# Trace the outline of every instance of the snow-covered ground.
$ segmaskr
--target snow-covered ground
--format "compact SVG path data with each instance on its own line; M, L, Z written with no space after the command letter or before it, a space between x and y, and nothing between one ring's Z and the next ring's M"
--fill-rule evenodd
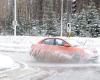
M10 57L6 55L0 54L0 72L1 70L0 74L1 72L7 70L5 71L17 68L19 68L19 64L18 64Z

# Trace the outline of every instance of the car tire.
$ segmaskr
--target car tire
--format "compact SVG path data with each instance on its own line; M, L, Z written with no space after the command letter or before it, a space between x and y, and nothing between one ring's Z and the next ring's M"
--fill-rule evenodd
M74 54L72 58L72 62L75 63L80 63L81 61L81 57L80 52L79 54L78 52Z

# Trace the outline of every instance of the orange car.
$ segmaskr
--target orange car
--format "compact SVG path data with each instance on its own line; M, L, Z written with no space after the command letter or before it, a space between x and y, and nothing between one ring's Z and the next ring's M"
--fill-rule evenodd
M42 61L49 62L47 61L52 62L82 62L86 61L84 62L92 61L96 61L98 57L97 51L96 50L92 50L80 47L79 44L74 42L70 40L65 40L61 38L46 38L41 40L36 44L34 44L32 45L30 54L32 57L33 55L35 59L39 61Z

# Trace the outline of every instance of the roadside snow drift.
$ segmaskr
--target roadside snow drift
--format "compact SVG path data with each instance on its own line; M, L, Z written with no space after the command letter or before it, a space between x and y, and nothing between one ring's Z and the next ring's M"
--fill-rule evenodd
M0 54L0 70L5 69L11 69L12 67L16 67L17 65L9 56Z

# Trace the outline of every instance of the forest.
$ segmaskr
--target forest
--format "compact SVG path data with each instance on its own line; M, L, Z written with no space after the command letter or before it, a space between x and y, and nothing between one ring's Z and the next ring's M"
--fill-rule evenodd
M34 35L35 36L46 36L50 35L55 36L59 36L60 34L60 30L61 22L60 24L61 16L61 2L62 0L17 0L17 31L17 35L25 35L30 36ZM76 10L74 14L72 12L71 17L71 25L72 29L71 32L71 36L79 36L98 37L100 33L100 1L98 0L76 0ZM14 33L13 23L14 17L14 0L0 0L0 34L3 35L13 35ZM67 12L68 14L67 7L67 0L63 0L63 37L67 35L66 24L67 26Z

